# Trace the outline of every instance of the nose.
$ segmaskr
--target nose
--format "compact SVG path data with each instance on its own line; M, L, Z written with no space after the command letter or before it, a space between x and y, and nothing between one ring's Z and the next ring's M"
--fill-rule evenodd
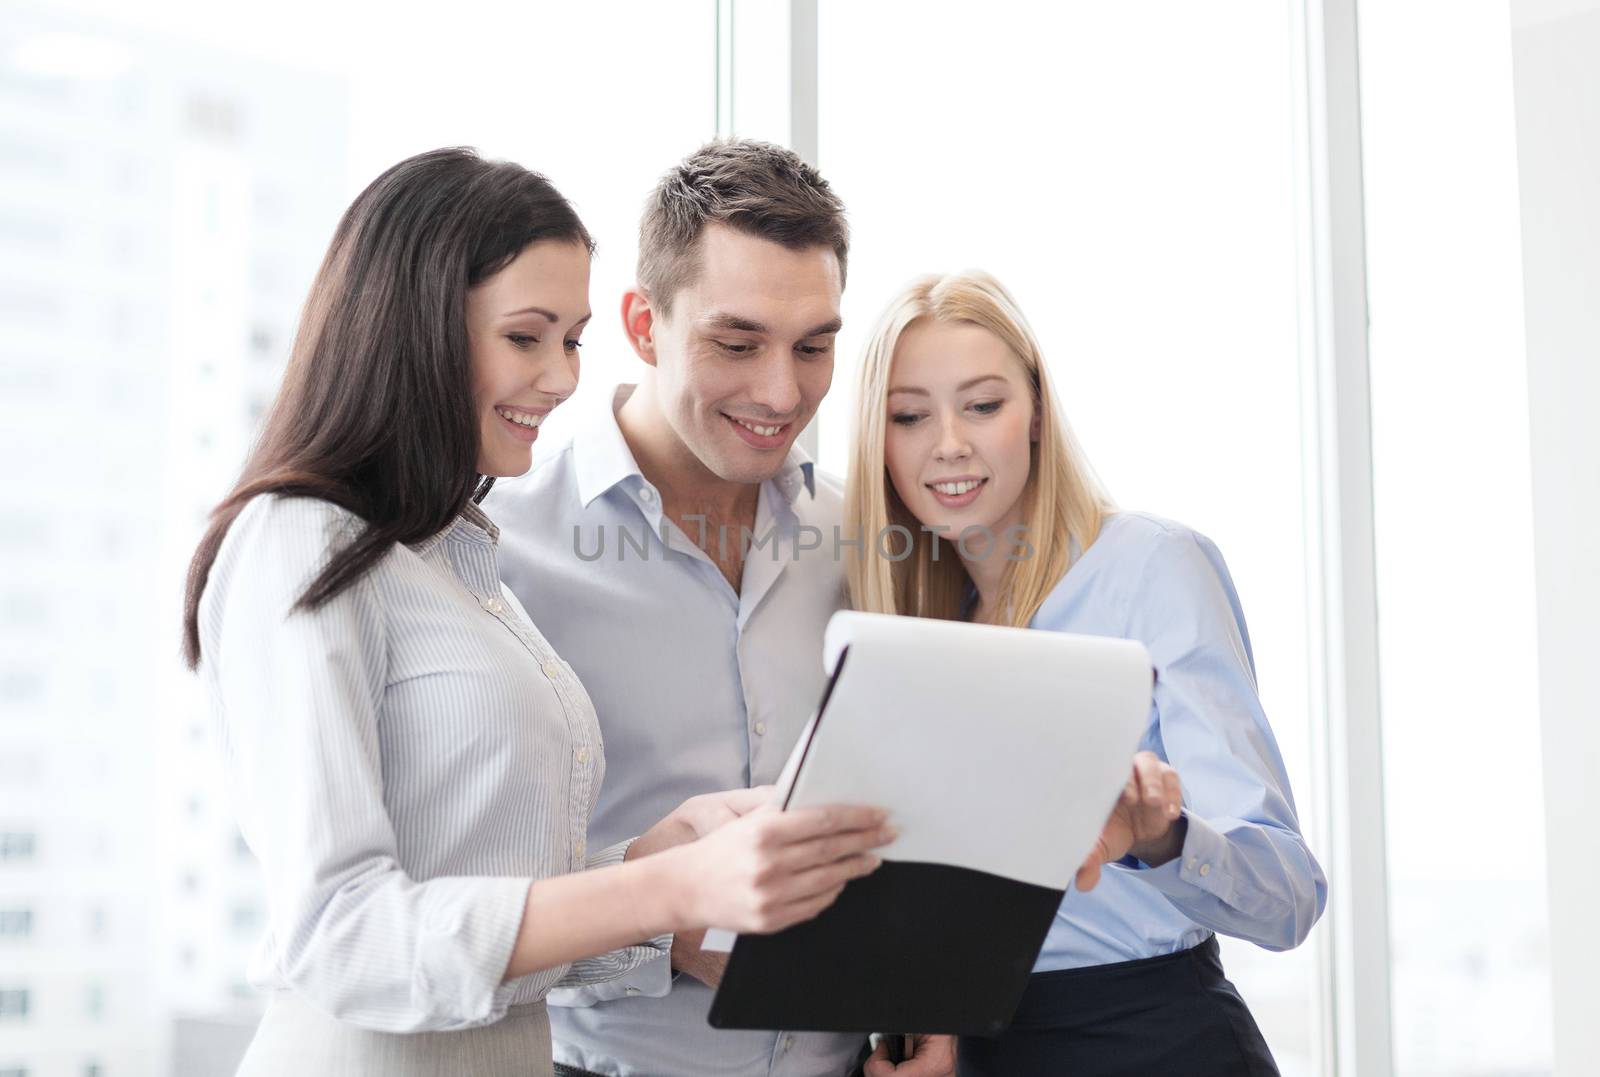
M943 462L948 462L965 459L971 455L970 443L966 437L964 428L957 416L947 414L942 421L939 430L939 436L934 451L935 458Z
M771 411L774 418L792 417L799 411L802 398L796 367L797 360L787 355L769 355L763 363L756 382L751 388L752 402Z
M577 388L579 375L579 362L577 354L568 355L564 353L559 356L541 364L534 382L534 388L541 393L554 398L556 403L563 401L572 395Z

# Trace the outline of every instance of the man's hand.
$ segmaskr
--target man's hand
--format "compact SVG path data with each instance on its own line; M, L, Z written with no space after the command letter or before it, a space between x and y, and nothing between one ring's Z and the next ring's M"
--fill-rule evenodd
M729 954L703 951L700 947L705 934L703 930L676 933L674 937L671 950L671 967L713 988L718 986L726 970Z
M769 785L701 795L686 800L632 843L624 859L632 860L705 837L726 823L770 802L775 788Z
M910 1058L897 1065L888 1061L886 1044L881 1043L867 1061L863 1071L866 1077L888 1077L893 1074L902 1077L950 1077L955 1073L956 1055L955 1038L950 1035L912 1035L913 1050Z
M1177 771L1153 753L1146 751L1135 755L1132 773L1095 846L1078 871L1075 879L1078 891L1088 891L1098 884L1103 863L1115 862L1130 853L1152 867L1166 863L1181 854L1187 827L1182 818L1182 791Z

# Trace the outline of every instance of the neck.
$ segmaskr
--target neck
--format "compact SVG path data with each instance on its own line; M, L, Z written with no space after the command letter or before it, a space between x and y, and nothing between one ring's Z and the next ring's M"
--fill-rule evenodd
M974 584L978 595L978 602L974 612L974 620L992 620L996 613L1005 573L1008 563L1000 543L994 542L986 557L979 551L973 550L978 556L970 557L962 556L963 565Z
M747 511L752 515L759 493L759 484L731 482L716 475L686 446L671 427L661 409L652 377L645 377L629 395L617 411L618 425L644 476L660 493L665 503L680 505L692 505L720 518L731 518Z

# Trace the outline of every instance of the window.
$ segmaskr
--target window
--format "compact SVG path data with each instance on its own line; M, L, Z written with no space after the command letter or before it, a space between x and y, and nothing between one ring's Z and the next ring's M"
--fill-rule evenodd
M1396 1077L1549 1073L1553 1065L1550 929L1539 722L1532 503L1518 170L1512 74L1512 23L1502 9L1397 2L1362 5L1360 33L1366 203L1375 514L1392 985L1391 1007ZM1441 827L1436 782L1412 780L1423 772L1493 782L1489 795L1460 798ZM1425 78L1415 63L1422 50L1429 56Z
M0 909L0 939L14 940L31 937L33 924L32 910L27 908Z
M27 988L0 988L0 1020L26 1020L29 1014L30 994Z
M2 831L0 835L0 860L11 861L31 860L34 856L36 849L35 833L29 831Z
M889 296L917 274L973 267L989 270L1013 291L1041 341L1070 421L1118 505L1181 520L1217 541L1236 579L1255 648L1261 696L1289 770L1303 830L1319 855L1307 699L1308 620L1297 296L1296 185L1290 13L1285 5L1198 5L1175 0L1139 5L987 6L978 19L964 3L822 4L819 17L818 164L851 210L852 252L834 386L822 410L819 443L821 464L836 473L846 468L855 368L866 332ZM1224 939L1224 959L1287 1075L1315 1073L1319 1060L1323 926L1304 947L1281 955Z

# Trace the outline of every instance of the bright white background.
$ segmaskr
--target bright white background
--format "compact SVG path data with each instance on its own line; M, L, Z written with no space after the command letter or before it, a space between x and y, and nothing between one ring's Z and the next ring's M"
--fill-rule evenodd
M340 210L374 174L405 155L439 145L470 144L545 172L575 203L598 240L583 394L634 372L614 311L632 275L637 209L657 174L716 130L713 2L383 6L304 2L232 9L186 0L132 7L105 0L62 0L51 5L0 4L0 513L0 1075L217 1073L255 1012L241 969L260 924L251 863L236 847L193 685L175 663L179 578L202 512L226 490L280 370L298 306ZM853 368L865 328L889 294L915 273L982 266L1013 288L1042 340L1071 422L1118 503L1180 519L1212 535L1230 562L1251 626L1262 689L1313 842L1324 829L1309 787L1321 760L1308 725L1305 520L1297 221L1292 0L1266 5L821 2L819 163L851 208L854 243L836 388L819 421L822 464L843 469ZM1388 0L1361 10L1385 753L1391 890L1395 1057L1402 1074L1530 1074L1550 1071L1549 931L1544 902L1527 445L1509 41L1505 3ZM1317 1073L1322 1037L1321 929L1287 956L1229 944L1225 959L1289 1074ZM6 855L4 834L33 834L32 855ZM786 56L756 62L782 82ZM783 139L788 130L756 125L739 132Z

